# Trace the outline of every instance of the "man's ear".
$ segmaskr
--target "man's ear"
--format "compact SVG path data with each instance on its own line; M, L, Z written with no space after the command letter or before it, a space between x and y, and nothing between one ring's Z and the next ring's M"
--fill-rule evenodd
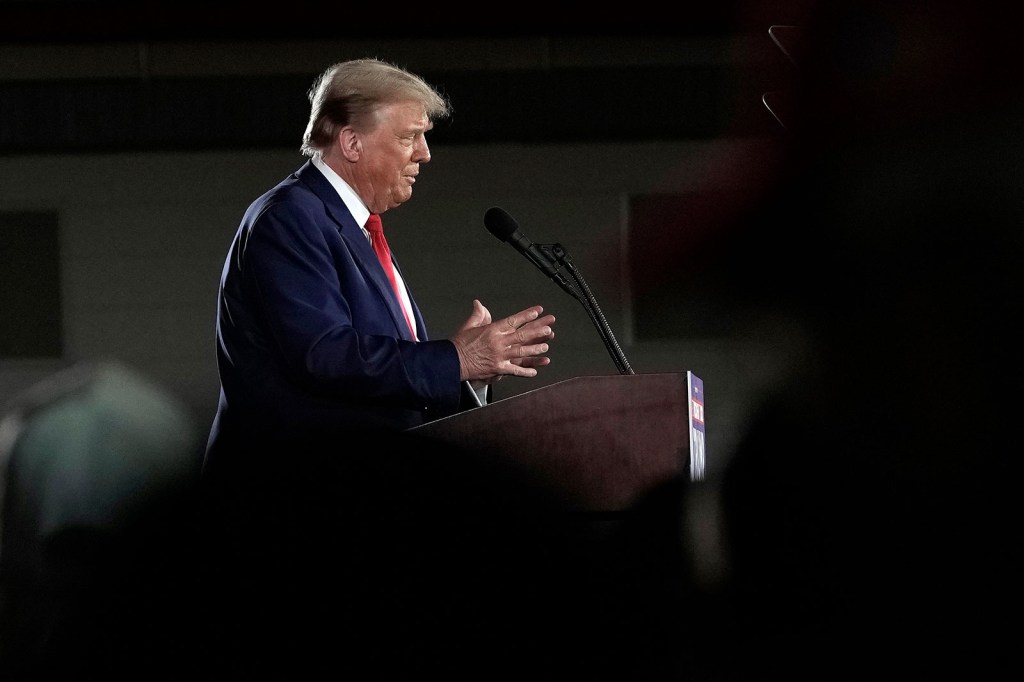
M353 162L358 160L362 151L362 143L359 135L351 126L346 126L339 132L338 137L339 147L345 159Z

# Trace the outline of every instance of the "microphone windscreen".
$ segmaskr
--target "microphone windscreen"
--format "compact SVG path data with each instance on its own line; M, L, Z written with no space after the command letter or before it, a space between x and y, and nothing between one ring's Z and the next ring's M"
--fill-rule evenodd
M484 224L488 231L497 238L502 241L508 241L511 236L518 230L518 224L509 214L499 207L492 207L486 211L484 218Z

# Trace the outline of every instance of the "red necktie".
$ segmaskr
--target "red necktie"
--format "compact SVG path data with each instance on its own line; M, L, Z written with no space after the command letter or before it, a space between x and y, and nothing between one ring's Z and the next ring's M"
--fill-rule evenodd
M370 235L372 246L384 270L387 275L414 339L416 335L409 312L405 307L393 267L390 250L384 235L382 224L379 214L371 213L365 226Z

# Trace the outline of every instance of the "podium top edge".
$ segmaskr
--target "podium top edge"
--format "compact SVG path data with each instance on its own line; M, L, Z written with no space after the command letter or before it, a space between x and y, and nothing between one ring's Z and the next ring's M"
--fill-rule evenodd
M687 370L678 372L664 372L638 373L630 375L620 374L594 375L584 375L573 377L542 386L494 401L490 405L529 396L537 392L571 384L602 383L613 382L632 381L638 378L673 378L685 383L687 379L693 372Z

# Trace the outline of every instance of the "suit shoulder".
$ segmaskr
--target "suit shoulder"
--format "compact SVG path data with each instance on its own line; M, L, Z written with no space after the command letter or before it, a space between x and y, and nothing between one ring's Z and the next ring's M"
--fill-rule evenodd
M284 208L288 210L292 208L308 209L323 204L323 200L305 184L297 180L294 176L290 176L272 188L266 191L251 203L247 211L247 218L253 220L269 211L279 208Z

